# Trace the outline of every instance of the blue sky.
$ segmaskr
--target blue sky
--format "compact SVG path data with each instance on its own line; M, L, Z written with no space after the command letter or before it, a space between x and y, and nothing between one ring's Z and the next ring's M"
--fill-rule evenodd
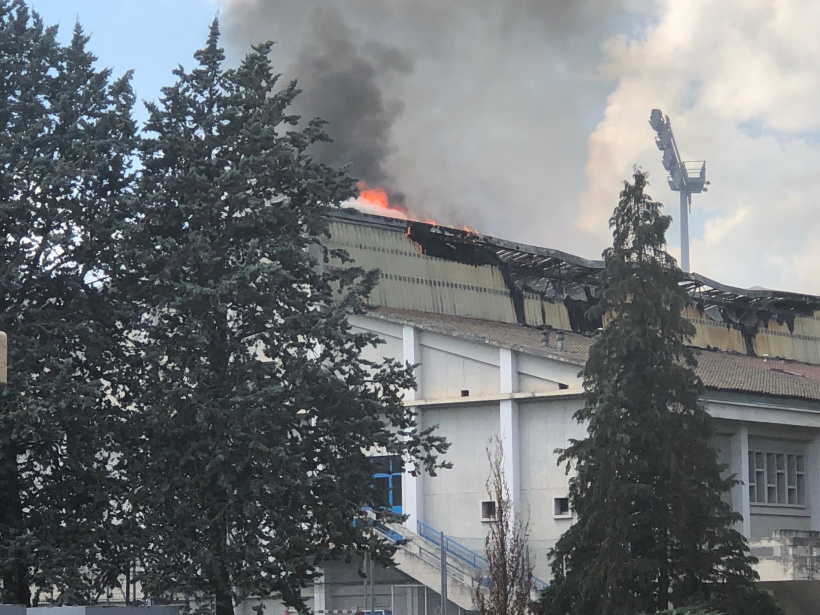
M218 13L218 4L211 0L29 0L28 5L40 14L47 25L59 24L59 39L66 41L70 39L75 22L79 21L91 39L89 47L98 57L100 66L111 67L117 77L131 68L135 71L132 83L139 101L157 99L161 88L174 82L173 70L179 63L189 69L193 64L193 52L204 45L210 23ZM141 120L146 118L143 103L137 102L136 114Z

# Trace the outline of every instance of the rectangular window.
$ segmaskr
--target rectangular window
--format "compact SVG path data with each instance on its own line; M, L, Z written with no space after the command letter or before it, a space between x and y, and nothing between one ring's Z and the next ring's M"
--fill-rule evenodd
M569 499L566 497L559 498L554 498L554 517L571 517L570 509L569 504Z
M481 521L487 522L496 520L496 516L497 512L496 507L496 501L481 501Z
M396 513L401 514L403 510L402 493L403 489L402 482L402 477L404 466L401 456L372 456L370 460L373 472L373 498L372 507L376 509L389 509Z
M749 451L749 467L748 486L750 503L774 504L802 506L806 503L805 487L806 483L804 456L796 454L756 451Z

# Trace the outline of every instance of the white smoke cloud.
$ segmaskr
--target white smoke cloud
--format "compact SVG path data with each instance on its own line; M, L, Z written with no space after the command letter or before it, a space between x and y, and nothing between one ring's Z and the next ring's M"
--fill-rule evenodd
M820 137L820 36L820 4L799 0L740 0L676 2L661 0L648 27L631 38L616 37L606 42L606 59L602 71L617 84L607 99L605 117L591 136L587 166L589 189L583 194L577 227L581 232L606 235L602 222L611 210L612 183L627 175L633 162L650 171L653 197L666 203L668 212L677 218L677 195L668 189L651 128L646 123L649 108L658 107L671 117L683 159L708 159L709 193L695 196L690 221L692 270L738 287L755 285L820 294ZM676 252L679 241L675 224L669 238Z

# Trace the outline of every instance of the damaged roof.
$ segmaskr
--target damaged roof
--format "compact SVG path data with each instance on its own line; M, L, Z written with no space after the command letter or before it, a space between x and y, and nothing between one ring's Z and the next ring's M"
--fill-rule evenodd
M559 350L557 330L548 331L549 335L539 328L523 325L408 310L380 307L368 313L369 316L467 340L515 350L577 365L582 369L595 338L573 332L563 331L563 349ZM820 401L820 366L797 362L755 357L712 350L699 350L696 372L708 389L780 397Z
M367 214L353 209L329 212L330 218L376 227L388 228L405 233L413 239L437 243L455 253L459 247L482 250L492 254L500 261L509 265L511 274L516 285L523 290L549 294L553 289L562 294L573 294L573 290L594 283L604 267L604 261L587 259L557 250L524 244L476 233L469 230ZM684 273L687 279L683 284L695 301L704 300L710 303L732 304L738 307L746 306L765 307L775 310L793 310L804 312L820 308L820 296L765 289L745 289L720 283L696 273Z

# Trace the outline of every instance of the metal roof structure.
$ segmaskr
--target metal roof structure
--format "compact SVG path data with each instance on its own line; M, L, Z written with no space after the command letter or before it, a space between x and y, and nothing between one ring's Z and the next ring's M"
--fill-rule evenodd
M600 282L600 274L604 267L604 261L587 259L557 250L524 244L477 233L470 230L368 214L351 208L329 214L331 218L358 224L387 228L404 233L435 255L430 245L437 242L439 248L446 247L449 254L455 257L465 250L485 252L494 256L498 262L506 265L512 279L519 288L549 295L553 292L572 295L581 292L595 292ZM758 308L778 312L806 313L820 309L820 297L811 295L764 289L746 289L723 284L696 273L685 273L684 286L694 301L712 304L731 305L738 308ZM474 255L468 258L478 261L483 259ZM487 264L486 254L483 261L475 264Z

